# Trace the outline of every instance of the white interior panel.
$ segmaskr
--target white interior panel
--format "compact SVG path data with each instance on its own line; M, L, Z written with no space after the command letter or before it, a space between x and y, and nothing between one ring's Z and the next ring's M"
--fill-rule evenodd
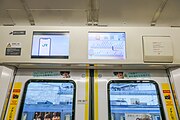
M180 86L180 79L179 81L180 77L180 69L178 68L171 68L170 70L171 80L172 88L175 90L173 91L175 96L176 105L178 109L179 110L180 110L180 89L179 84ZM179 112L180 112L180 111L177 111Z
M101 64L122 64L126 63L133 64L140 64L144 63L143 59L143 55L142 36L171 36L173 44L174 57L174 64L176 64L180 63L180 57L178 53L179 49L178 42L179 44L179 40L180 37L178 33L179 29L163 28L164 27L157 28L141 27L143 28L127 27L64 27L50 27L46 26L42 27L37 27L1 27L1 34L0 32L1 38L1 42L2 46L0 49L1 50L0 55L1 62L32 63L45 63L69 63L73 64L78 63ZM69 50L70 52L69 59L31 59L31 51L32 39L33 31L69 31L70 35L70 46ZM96 60L89 60L88 57L88 32L90 31L101 32L125 32L126 34L126 60L105 60L100 59ZM11 42L17 42L21 43L21 55L19 56L7 56L6 57L5 52L7 45ZM14 35L8 34L14 31L19 31L17 30L22 30L26 31L26 35Z
M12 84L13 76L14 78L13 72L14 74L14 70L13 68L9 68L2 66L0 66L0 104L1 102L0 107L0 116L3 117L5 113L5 111L7 104L8 98L10 93L8 92L10 92L10 88Z
M96 73L98 77L96 78L95 87L98 88L98 98L95 98L98 100L98 104L96 100L95 103L95 105L98 105L98 109L95 109L95 115L97 111L98 115L95 116L100 120L108 120L109 115L108 110L109 110L108 105L108 96L107 98L108 92L108 82L111 80L119 80L124 81L129 80L127 81L133 80L138 81L142 80L146 81L151 80L155 81L158 85L161 99L162 101L163 107L165 114L166 119L168 119L168 113L166 107L166 103L164 97L163 89L162 88L162 84L164 83L169 84L169 81L165 71L161 70L154 70L150 71L146 70L98 70L98 72ZM119 79L116 75L112 74L115 72L117 72L117 71L121 72L125 75L124 78ZM131 76L125 76L129 74L127 73L131 73ZM136 74L139 73L139 75ZM120 118L119 118L120 120L122 119ZM172 92L171 95L172 97ZM128 109L130 109L129 107ZM97 86L99 87L96 87Z
M72 80L75 82L75 86L74 86L76 90L75 97L75 120L84 120L85 118L85 105L88 104L89 104L88 94L89 94L87 86L89 84L87 80L89 80L89 78L86 78L86 71L84 70L64 70L50 69L52 70L44 69L43 70L37 69L19 69L15 78L14 84L16 84L18 82L22 83L21 90L17 106L17 109L15 113L14 119L17 119L19 113L18 113L20 108L22 97L22 96L24 92L25 83L29 80L31 79L42 80L55 80L59 81L68 80ZM64 78L64 77L61 73L61 71L69 71L70 78ZM53 101L53 92L49 99L52 99ZM6 120L9 116L8 115L9 107L6 116ZM88 111L86 111L86 115L88 115ZM9 102L9 106L10 108L10 104ZM54 88L53 88L54 90L56 89ZM38 100L41 101L41 99ZM46 110L47 112L49 111L47 110ZM57 88L56 85L55 87ZM65 99L64 97L63 99ZM68 118L66 119L68 120Z

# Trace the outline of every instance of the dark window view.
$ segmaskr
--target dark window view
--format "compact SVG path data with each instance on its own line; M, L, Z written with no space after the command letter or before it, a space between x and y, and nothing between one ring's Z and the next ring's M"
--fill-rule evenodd
M156 83L152 81L121 81L113 80L109 82L108 87L109 115L109 120L165 120L162 106L159 94L158 88Z
M67 80L66 81L44 80L38 81L40 80L31 80L26 83L26 84L23 96L22 103L23 103L20 108L19 118L17 119L22 120L74 120L74 113L75 107L74 109L75 101L75 85L73 81Z

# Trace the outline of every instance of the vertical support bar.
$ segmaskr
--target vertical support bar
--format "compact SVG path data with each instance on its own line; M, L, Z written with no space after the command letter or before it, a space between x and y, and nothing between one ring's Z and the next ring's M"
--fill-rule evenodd
M95 70L94 73L94 109L95 107L94 111L94 115L95 119L93 120L98 120L98 112L99 114L98 109L98 96L99 98L98 91L98 70Z
M87 101L91 101L89 99L89 95L88 90L89 92L89 79L90 81L89 77L90 79L89 74L89 70L86 70L86 76L85 89L85 100ZM89 110L88 112L89 107L89 103L85 104L85 116L84 120L88 120L89 114Z
M92 69L90 69L90 79L89 86L90 84L89 91L89 96L90 94L89 101L89 120L94 120L94 70Z

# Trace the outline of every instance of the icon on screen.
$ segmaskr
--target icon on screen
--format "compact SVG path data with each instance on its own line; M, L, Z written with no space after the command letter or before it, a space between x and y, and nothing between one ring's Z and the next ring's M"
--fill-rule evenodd
M50 54L51 40L50 38L40 38L39 41L39 55L42 56L49 56Z

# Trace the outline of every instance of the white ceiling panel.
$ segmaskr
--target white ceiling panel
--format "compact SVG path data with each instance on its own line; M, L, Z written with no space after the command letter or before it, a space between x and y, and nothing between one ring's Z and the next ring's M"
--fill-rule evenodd
M56 10L44 10L42 11L32 11L33 17L34 15L35 24L38 25L54 25L52 26L60 25L65 26L69 25L68 26L72 25L79 26L77 25L83 26L85 25L87 20L86 19L86 12L84 11L78 10L74 11L70 10L60 10L62 11Z
M164 9L158 21L157 22L157 26L180 26L180 0L169 0L167 3L167 4Z
M14 25L15 24L11 16L10 15L9 11L3 10L1 10L0 13L1 13L0 16L0 25Z
M163 0L91 0L34 0L24 0L24 4L19 0L0 0L0 25L6 24L13 25L13 24L17 25L30 25L29 21L31 20L35 22L35 25L46 26L54 25L83 26L87 25L87 17L86 12L90 7L89 1L91 1L95 9L99 9L99 18L98 16L99 25L116 26L137 26L135 27L142 26L151 26L151 22L154 15L157 10L161 4ZM158 18L156 22L156 26L162 26L166 27L171 26L180 26L180 13L179 15L180 7L180 0L168 0L162 12ZM93 16L92 14L89 18Z
M0 9L23 9L23 7L20 1L21 0L0 0Z
M87 9L88 5L88 0L26 0L30 9Z
M99 21L100 23L98 24L106 24L109 26L114 26L118 25L122 26L150 26L150 23L153 16L156 10L161 2L161 0L115 0L111 1L107 0L100 0L100 6Z
M9 10L9 14L12 18L12 19L15 24L15 25L22 26L30 25L29 21L28 20L26 12L23 10Z

